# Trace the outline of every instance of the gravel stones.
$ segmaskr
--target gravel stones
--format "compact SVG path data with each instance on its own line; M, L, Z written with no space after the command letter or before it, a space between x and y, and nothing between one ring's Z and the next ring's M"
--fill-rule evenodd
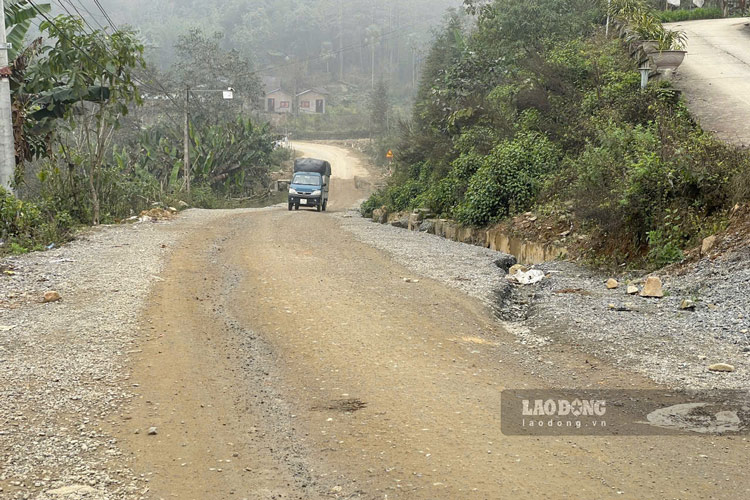
M507 254L500 253L498 258L494 262L495 265L507 273L511 268L511 267L517 264L517 260L515 256Z
M148 299L151 284L156 281L170 248L177 247L182 237L226 215L226 211L191 210L180 215L176 221L96 227L81 233L75 241L55 249L1 259L0 268L10 271L0 274L0 323L9 327L0 329L0 449L2 453L0 479L16 485L12 497L7 491L0 493L2 498L103 498L113 500L141 498L148 478L136 476L129 468L129 459L114 438L102 430L132 396L128 381L128 356L144 333L139 330L139 314ZM84 495L78 491L66 496L65 492L82 484L97 492ZM53 304L41 302L45 294L55 291L47 300L64 297Z
M704 259L679 274L664 273L650 284L662 284L662 299L638 297L641 275L628 275L628 302L622 304L613 300L613 292L601 285L608 277L572 262L556 261L534 266L546 273L547 278L534 285L503 285L504 272L493 263L501 254L479 247L454 242L436 236L402 230L363 219L355 212L340 215L342 226L364 242L386 251L413 272L436 279L489 303L502 319L517 322L511 330L521 337L526 334L548 337L554 342L572 343L617 365L637 371L660 383L686 388L746 389L750 386L750 371L746 367L750 359L743 349L750 344L750 295L743 291L750 288L750 259L730 255L713 259ZM736 367L731 376L719 377L707 371L705 359L731 360ZM678 308L684 297L697 297L695 310L688 313ZM663 294L666 286L671 295Z

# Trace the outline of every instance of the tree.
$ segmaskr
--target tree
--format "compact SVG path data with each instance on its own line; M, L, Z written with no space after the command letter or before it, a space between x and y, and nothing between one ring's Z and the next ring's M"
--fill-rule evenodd
M224 89L228 87L234 88L240 97L257 104L261 94L261 84L251 61L243 56L236 50L225 50L220 46L225 37L223 33L217 31L208 36L201 28L193 28L186 34L180 36L175 46L177 58L172 68L172 73L179 86L183 88L190 87L194 89Z
M12 45L8 50L8 60L12 62L23 52L23 48L26 46L25 39L32 22L39 14L40 12L46 14L50 12L51 8L50 4L39 4L32 6L27 0L6 0L4 13L7 31L6 36L7 42Z
M109 35L101 31L86 32L82 18L59 16L53 20L41 22L40 29L49 37L50 45L43 47L28 72L19 93L36 95L34 99L27 102L32 119L43 120L65 119L71 128L69 139L74 144L77 156L68 158L69 162L83 164L88 183L92 209L92 224L97 225L100 219L99 186L99 172L111 147L113 133L123 116L127 115L130 105L141 103L141 97L133 77L134 69L144 67L143 46L132 31L118 31Z
M371 93L370 100L370 114L374 135L379 136L385 135L388 131L388 118L390 107L387 84L381 79Z

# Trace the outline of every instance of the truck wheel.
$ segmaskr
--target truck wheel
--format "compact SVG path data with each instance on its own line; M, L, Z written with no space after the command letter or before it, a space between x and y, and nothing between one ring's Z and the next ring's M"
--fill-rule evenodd
M327 201L326 199L323 203L322 208L323 211L326 211L327 209Z
M288 205L288 210L291 211L292 211L293 207L293 203L289 202Z
M299 210L299 204L295 204L294 207L295 210Z
M316 210L319 212L321 212L323 207L322 203L318 203L316 207Z

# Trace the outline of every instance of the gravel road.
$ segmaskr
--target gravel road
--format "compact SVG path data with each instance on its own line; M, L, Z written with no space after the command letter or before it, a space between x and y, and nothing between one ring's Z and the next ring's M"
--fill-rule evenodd
M554 349L554 344L571 343L616 365L643 373L655 381L677 388L708 389L749 389L750 383L750 296L744 291L750 289L750 256L736 253L716 260L705 258L687 272L677 275L661 275L668 296L660 300L627 295L625 281L636 276L616 276L623 284L616 290L607 290L605 283L609 277L568 262L553 262L538 266L549 277L538 285L512 287L514 295L520 295L521 300L497 305L495 295L509 287L504 272L494 265L499 253L484 248L455 242L431 234L414 232L361 218L355 210L341 216L342 227L355 234L361 241L386 251L416 274L429 277L466 292L493 307L506 307L525 302L525 321L503 323L506 328L517 333L522 343L549 344L547 349ZM730 363L737 369L732 373L709 372L708 366L715 363ZM696 300L696 310L680 310L682 299ZM627 305L628 311L617 311Z
M116 440L104 430L102 424L116 415L131 398L133 388L129 382L129 360L140 348L140 315L169 255L185 236L226 215L225 211L193 211L180 216L178 221L100 227L83 233L77 240L61 248L1 260L3 273L0 277L0 485L0 498L41 499L62 497L44 493L68 486L74 498L77 492L93 494L97 498L139 498L148 488L148 478L132 473ZM52 303L40 303L46 291L58 291L62 300Z
M656 491L660 498L745 498L750 487L737 479L747 466L746 437L678 436L508 438L500 432L498 399L501 389L517 387L657 387L637 371L668 382L720 387L746 387L746 358L735 356L746 320L726 321L748 309L734 287L747 282L747 269L706 262L695 278L674 277L666 282L673 295L658 303L642 299L634 312L613 312L602 305L621 296L604 289L602 278L558 262L544 267L552 276L537 287L524 288L513 307L526 307L527 322L499 324L497 296L510 288L491 251L369 222L346 209L366 194L366 175L355 158L331 146L301 144L308 155L337 157L342 164L332 183L332 213L288 212L285 206L254 210L220 211L188 210L171 221L96 228L60 249L3 260L0 287L0 499L166 498L237 499L322 498L559 498L560 491L575 491L573 498L646 498ZM738 364L735 373L709 375L695 368L667 369L682 358L687 354ZM701 282L699 308L691 315L673 311L678 295L692 294ZM591 295L555 294L559 286L591 289ZM62 300L42 305L41 296L54 289ZM688 331L688 321L705 326Z

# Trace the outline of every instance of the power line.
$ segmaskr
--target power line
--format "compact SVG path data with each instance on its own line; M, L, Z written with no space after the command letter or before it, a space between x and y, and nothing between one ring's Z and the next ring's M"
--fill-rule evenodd
M57 26L52 19L51 19L35 4L33 0L28 0L29 4L36 10L38 14L46 20L57 31L59 35L67 41L84 56L100 68L105 73L111 76L119 79L119 78L91 56L82 48L76 43L65 35Z
M136 82L142 87L160 94L165 95L176 108L181 112L181 106L175 100L171 94L151 71L146 68L146 72L159 88L150 85L138 78L135 78ZM102 30L94 29L71 0L64 0L68 2L83 21L91 30L91 34L95 34L100 31L104 33L107 28L103 26L89 10L78 0L82 8L90 15L93 20ZM69 9L60 1L57 2L69 15L73 16ZM165 114L177 125L177 121L165 110ZM115 55L105 44L104 47L111 55Z
M69 0L67 0L71 7L75 10L78 15L83 21L92 31L92 32L96 31L88 22L85 17L81 15L76 6ZM62 3L62 0L57 0L57 3L64 9L66 13L72 17L74 17L73 13Z
M102 13L109 24L115 31L119 31L119 30L115 25L109 15L106 11L101 4L99 0L94 0L95 3L98 8Z
M92 57L82 48L76 43L65 35L57 26L52 19L51 19L35 4L33 0L28 0L29 4L35 9L37 13L47 21L57 31L58 35L65 39L68 42L84 56L97 66L106 74L118 80L123 81L120 77L110 71L95 59ZM165 112L168 118L176 124L179 127L176 121L169 113ZM111 53L105 44L105 50ZM173 98L167 92L167 96L171 99ZM38 26L41 32L41 25Z
M102 31L106 31L108 29L101 23L96 15L91 12L81 0L77 0L78 5L84 10L97 25ZM85 18L80 12L75 6L71 0L65 0L70 4L71 4L78 13L80 17Z

